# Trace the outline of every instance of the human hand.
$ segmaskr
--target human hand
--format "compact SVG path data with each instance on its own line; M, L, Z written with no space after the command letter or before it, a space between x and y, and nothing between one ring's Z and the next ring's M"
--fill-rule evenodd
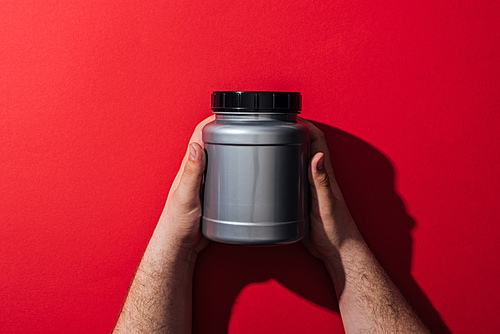
M202 130L205 125L213 120L215 116L211 116L198 124L192 135L187 151L184 157L180 168L174 180L168 195L167 201L155 231L170 247L174 247L177 250L183 252L183 256L193 263L196 258L198 253L208 244L208 240L203 237L200 228L200 221L202 213L201 198L202 180L206 162L206 157L203 147L202 134Z
M299 119L310 127L311 139L311 156L309 170L309 179L311 190L311 205L310 214L311 232L309 237L304 240L305 245L313 255L323 260L335 286L340 312L346 333L372 332L389 333L430 333L415 313L374 256L358 230L347 207L334 174L326 141L323 133L309 121Z
M323 132L309 121L299 118L302 122L309 126L311 139L310 147L311 155L309 170L309 181L311 189L311 198L310 217L311 229L310 236L304 240L304 244L313 255L323 260L334 259L338 255L338 250L344 241L348 239L363 240L354 222L345 202L338 184L336 180L331 162L328 147Z
M200 230L200 222L202 211L200 194L206 159L203 147L202 136L202 130L205 124L211 121L215 118L210 117L199 123L192 136L180 168L169 192L165 206L155 230L145 251L130 287L129 291L113 333L155 333L159 331L168 333L191 332L192 296L192 281L197 254L208 244L208 240L203 237Z

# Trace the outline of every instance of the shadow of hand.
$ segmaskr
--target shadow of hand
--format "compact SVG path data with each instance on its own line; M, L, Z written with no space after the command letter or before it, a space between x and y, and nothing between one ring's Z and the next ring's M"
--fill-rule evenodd
M396 192L394 186L394 169L389 159L371 145L341 130L316 122L314 123L324 132L329 148L336 177L351 213L366 241L380 262L410 302L424 322L433 331L441 333L452 333L446 325L411 275L412 241L410 233L416 223L407 213L403 202ZM209 329L210 333L227 333L230 316L234 301L242 289L249 284L274 279L295 293L310 301L328 309L338 312L334 289L323 263L310 255L301 243L286 246L268 247L243 247L212 243L200 254L195 272L193 297L193 333L203 333Z

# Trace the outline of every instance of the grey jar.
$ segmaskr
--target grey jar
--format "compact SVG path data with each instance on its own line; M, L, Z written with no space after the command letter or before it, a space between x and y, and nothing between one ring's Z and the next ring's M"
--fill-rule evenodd
M309 127L297 120L297 115L301 109L301 93L281 92L236 92L212 92L212 109L216 115L216 119L204 127L203 132L207 161L203 197L202 231L205 237L213 241L230 244L245 245L275 245L293 243L305 237L309 231L308 163L309 159Z

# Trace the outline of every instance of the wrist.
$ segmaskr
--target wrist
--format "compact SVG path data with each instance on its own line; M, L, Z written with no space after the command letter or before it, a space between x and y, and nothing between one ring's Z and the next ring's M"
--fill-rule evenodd
M151 238L145 253L144 257L159 263L181 264L185 263L194 266L195 262L196 262L198 253L194 247L188 247L183 244L181 239L178 235L158 226Z
M190 246L186 246L176 235L173 234L168 237L164 239L164 251L165 255L169 258L169 261L174 261L180 263L186 263L194 265L198 257L198 253L195 248Z
M182 221L165 215L161 217L154 232L153 237L157 239L158 243L162 244L183 259L186 259L191 262L196 261L198 253L205 248L208 243L208 240L204 238L201 232L199 218L191 222Z
M354 248L363 248L367 247L366 243L353 220L351 219L346 220L343 224L339 224L335 230L338 233L334 233L328 237L330 245L327 251L322 252L324 258L324 262L330 261L334 261L339 260L339 256L345 253L349 253Z
M194 266L196 262L198 255L198 254L195 250L191 248L187 248L180 246L173 246L174 250L174 256L176 261L183 262Z
M364 242L364 239L358 229L355 222L350 215L345 215L336 219L336 226L333 230L334 232L329 239L336 251L339 251L342 246L347 243L353 243Z

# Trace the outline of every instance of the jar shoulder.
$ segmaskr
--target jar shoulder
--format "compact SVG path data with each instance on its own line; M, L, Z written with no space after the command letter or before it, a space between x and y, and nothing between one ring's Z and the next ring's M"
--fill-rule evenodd
M275 144L279 145L288 144L301 144L309 142L309 129L306 124L299 121L295 122L289 121L268 121L232 122L218 120L214 120L203 127L203 140L205 143L226 144L239 144L270 145Z

